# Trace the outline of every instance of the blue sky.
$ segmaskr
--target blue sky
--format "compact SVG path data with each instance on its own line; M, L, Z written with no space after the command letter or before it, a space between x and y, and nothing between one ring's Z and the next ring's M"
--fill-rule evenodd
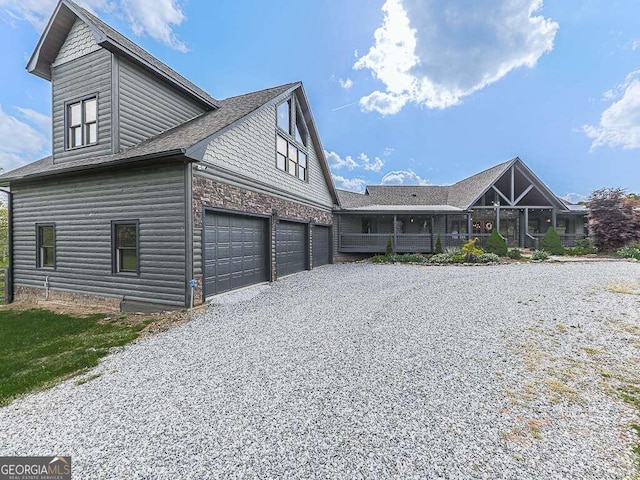
M297 80L304 83L337 186L358 191L367 184L390 183L448 184L518 155L559 195L576 201L599 187L616 186L640 193L640 3L632 0L494 0L485 3L472 0L369 0L306 2L283 0L260 2L177 0L86 0L79 2L218 99ZM51 0L0 0L0 39L3 70L0 80L0 166L7 170L50 153L50 83L27 73L24 67L56 2Z

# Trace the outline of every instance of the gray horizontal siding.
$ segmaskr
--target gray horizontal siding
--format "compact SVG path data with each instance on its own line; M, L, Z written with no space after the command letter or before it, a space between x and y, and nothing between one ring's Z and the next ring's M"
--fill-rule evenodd
M185 302L185 221L184 166L172 166L139 168L46 181L25 185L19 184L12 186L14 197L14 260L16 285L41 287L47 275L51 288L98 295L123 296L127 299L183 306ZM140 239L140 277L112 273L111 220L139 219ZM36 247L35 224L52 222L56 223L56 270L36 269Z
M193 235L193 256L194 272L194 276L202 276L202 228L194 228Z
M125 59L119 58L119 86L120 144L121 148L128 148L171 128L183 123L205 111L200 105L174 89L167 84L149 74Z
M233 128L213 140L208 146L204 157L204 161L262 183L281 192L294 195L297 199L311 201L317 205L332 208L333 201L319 162L318 156L313 147L308 149L308 182L300 180L276 168L276 105L269 105L255 113Z
M53 68L52 91L53 151L55 163L86 158L112 153L111 126L111 53L101 48L99 50L59 65ZM65 103L92 94L98 94L98 142L94 145L65 151Z

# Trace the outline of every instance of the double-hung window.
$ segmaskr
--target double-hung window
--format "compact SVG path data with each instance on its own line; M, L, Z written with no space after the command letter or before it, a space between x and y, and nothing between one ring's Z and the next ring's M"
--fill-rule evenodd
M66 145L67 148L75 148L97 143L97 97L94 96L66 104L66 124L67 128Z
M139 273L139 224L137 220L128 220L126 221L116 221L112 222L112 251L113 273Z
M36 224L36 262L38 268L55 268L56 263L55 256L55 224Z
M308 181L308 134L305 126L304 119L294 97L278 105L277 110L277 121L278 131L276 140L277 146L276 167L303 181Z

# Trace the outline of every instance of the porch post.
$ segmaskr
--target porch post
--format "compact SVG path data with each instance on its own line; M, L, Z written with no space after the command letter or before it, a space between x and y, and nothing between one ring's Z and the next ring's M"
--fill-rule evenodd
M340 215L336 215L337 224L338 244L338 250L341 250L342 245L341 230L341 217Z
M495 228L500 234L500 205L496 206L496 217Z
M393 251L395 254L397 247L397 214L394 214L393 219L393 236L394 234L393 241Z
M472 234L472 217L471 213L467 213L467 236L468 240L471 240Z
M430 221L431 241L431 252L435 252L434 233L435 224L434 219L434 215L431 215L430 217ZM446 242L446 237L445 240Z
M557 226L557 210L554 208L553 207L551 212L552 218L552 225L554 229L555 230Z
M529 215L529 209L527 206L524 210L524 246L526 246L527 237L529 232L528 233Z

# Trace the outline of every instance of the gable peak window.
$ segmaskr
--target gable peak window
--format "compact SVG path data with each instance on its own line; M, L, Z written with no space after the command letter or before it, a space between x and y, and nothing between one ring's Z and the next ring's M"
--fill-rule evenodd
M66 104L65 120L67 127L67 148L76 148L97 143L97 95Z
M277 146L277 154L276 167L303 181L308 181L308 133L304 119L296 99L297 98L293 97L277 105L277 127L278 132L276 140Z

